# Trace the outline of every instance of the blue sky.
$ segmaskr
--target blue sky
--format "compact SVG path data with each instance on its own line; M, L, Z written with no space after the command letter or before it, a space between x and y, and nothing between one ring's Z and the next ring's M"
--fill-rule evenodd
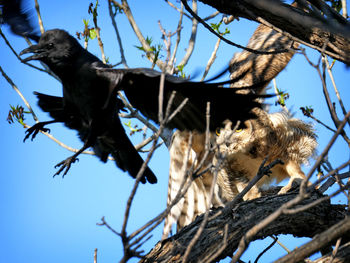
M60 176L51 178L55 172L54 165L72 154L42 134L37 135L36 140L23 143L24 129L18 124L8 124L6 119L11 105L25 105L4 78L0 77L0 143L3 153L0 162L0 215L0 252L4 261L9 263L26 262L93 262L93 249L98 248L98 263L117 262L122 256L122 248L120 238L104 227L96 225L103 215L111 226L120 232L127 199L133 186L132 178L118 169L112 162L102 163L94 156L82 155L63 180ZM307 121L298 110L302 106L313 106L315 115L324 122L333 127L322 93L322 87L316 71L309 66L302 55L296 55L286 69L277 78L277 85L291 95L287 103L297 117ZM140 185L132 209L127 232L132 232L165 209L168 175L169 158L167 148L160 147L151 161L150 166L157 176L159 181L157 185ZM6 73L15 83L30 103L41 121L49 120L47 114L41 112L37 106L33 91L56 95L61 95L61 84L46 74L35 70L20 63L5 44L4 40L0 39L0 65ZM130 1L131 10L144 36L152 37L155 44L162 44L158 21L159 19L166 30L174 31L177 25L178 13L163 1L137 1ZM89 19L87 1L47 1L39 1L45 29L62 28L74 35L76 31L83 31L83 19ZM118 15L117 21L123 42L126 57L129 67L149 67L150 63L135 46L140 45L124 15ZM120 61L119 47L108 14L107 1L100 1L98 22L100 27L106 55L112 64ZM186 73L204 69L217 39L200 26L196 46L189 65L185 69ZM229 25L231 33L227 38L240 44L245 45L257 24L242 19ZM333 70L338 88L346 106L349 107L350 90L349 85L349 70L342 64L337 62ZM59 123L50 126L52 135L71 147L80 148L83 144L77 139L75 131L69 130ZM238 49L222 43L209 77L226 66L229 60ZM349 150L340 137L330 154L330 160L335 167L349 159ZM259 243L253 243L242 259L247 261L255 259L258 254L271 240L266 240ZM17 52L28 46L22 38L12 35L5 25L2 29ZM315 123L315 128L319 138L319 153L323 149L333 134ZM189 36L189 21L184 17L185 21L178 61L182 59ZM260 262L269 262L286 253L276 244L274 249L262 258ZM152 239L145 244L144 248L147 253L159 239L161 235L161 227L154 231ZM281 238L290 249L306 239L297 242L288 235ZM100 57L98 46L95 39L89 43L89 51ZM205 16L212 13L213 9L199 4L200 15ZM315 63L319 57L317 53L307 49L307 53ZM26 121L30 125L35 123L28 114ZM338 196L332 202L340 202L344 200L342 196ZM142 138L134 137L133 142L138 143ZM330 87L332 97L335 101L334 91ZM212 21L217 23L221 17L217 17ZM272 107L272 112L280 109Z

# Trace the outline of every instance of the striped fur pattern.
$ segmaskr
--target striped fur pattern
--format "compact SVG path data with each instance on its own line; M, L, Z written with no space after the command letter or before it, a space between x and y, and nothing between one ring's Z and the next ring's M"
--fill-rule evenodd
M169 149L170 155L170 164L168 190L167 206L169 206L180 190L184 180L189 180L188 175L186 178L186 171L190 171L198 168L199 164L203 158L205 153L205 135L194 131L192 133L184 131L176 131L172 138L172 142ZM163 232L163 238L167 237L171 231L172 226L175 222L177 225L177 231L190 223L200 214L206 211L208 205L209 193L213 178L211 172L206 172L194 180L185 195L179 200L177 204L173 206L165 220ZM213 154L209 154L201 166L202 168L200 172L208 166L212 164ZM221 206L223 204L217 194L218 192L217 186L212 202L216 206ZM211 135L211 140L216 138Z
M217 141L220 146L220 152L227 155L219 172L218 181L221 196L225 202L231 200L248 185L249 181L257 174L259 167L264 159L268 157L267 164L276 159L281 159L284 164L279 164L272 168L270 176L266 176L245 195L245 200L260 197L259 187L269 184L273 181L279 182L290 177L288 184L281 189L279 193L286 193L291 187L294 180L301 180L305 178L300 166L308 163L308 159L314 155L317 146L316 135L311 125L295 118L291 118L287 113L282 112L269 114L262 110L258 109L254 109L259 118L252 120L245 121L246 128L237 131L233 131L229 122L221 131Z
M243 51L236 54L230 62L230 68L231 78L234 78L246 71L245 77L235 84L234 88L242 87L258 83L264 81L267 85L278 73L284 69L294 54L292 50L288 52L271 55L261 55ZM204 150L205 135L200 133L193 133L189 159L186 163L185 153L189 151L189 131L174 132L172 144L169 149L170 153L170 165L168 191L167 206L171 203L179 189L185 173L180 168L194 164L194 166L203 158ZM206 205L212 180L212 174L208 172L193 182L186 195L174 206L166 218L163 231L163 238L168 237L173 224L177 223L177 231L194 220L196 216L205 212ZM259 25L246 46L256 49L275 50L290 48L293 44L295 48L297 45L292 43L292 41L278 33L262 25ZM216 185L213 201L210 207L223 205L224 201L228 199L226 195L219 197L219 186ZM213 154L205 160L204 167L213 162ZM228 187L229 193L235 189L234 187ZM263 93L264 89L259 89L256 93ZM211 134L211 139L215 138L216 134ZM222 184L224 190L226 184ZM220 180L224 179L223 175Z
M247 72L243 79L232 84L232 87L237 88L248 86L262 82L266 82L266 85L284 69L295 53L291 47L295 48L299 45L288 38L277 32L261 24L257 28L248 43L247 47L252 49L259 50L272 51L286 49L291 49L287 52L275 54L263 55L254 53L244 50L241 52L234 55L229 65L231 79L234 79L244 72ZM264 93L264 86L256 92L259 93ZM240 92L247 92L247 90L243 90Z

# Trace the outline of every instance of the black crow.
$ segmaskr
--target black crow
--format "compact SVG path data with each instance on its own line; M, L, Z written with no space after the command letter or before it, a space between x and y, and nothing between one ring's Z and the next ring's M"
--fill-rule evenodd
M71 164L81 152L91 146L102 161L105 161L110 153L115 159L118 167L135 177L142 164L142 160L127 137L117 114L122 107L117 98L117 91L123 90L132 105L138 109L147 117L156 122L158 121L158 93L161 73L150 69L112 69L82 47L76 39L63 30L55 29L44 32L37 45L33 45L22 51L21 55L28 53L34 53L23 61L39 60L46 64L61 80L63 85L63 98L39 95L39 104L44 111L48 111L55 120L38 124L29 130L26 139L31 134L35 135L38 129L43 130L45 124L56 122L64 122L66 126L77 130L84 145L78 152L57 165L61 167L56 175L64 170L65 175L69 169ZM177 77L166 75L164 86L164 106L165 108L171 94L177 92L171 108L176 108L187 98L188 100L184 107L166 126L170 128L187 129L205 131L206 121L205 115L207 102L210 102L210 110L211 114L210 129L214 130L226 119L233 121L248 119L254 117L250 110L261 105L255 100L258 96L251 94L237 94L235 89L220 88L218 83L193 82ZM156 176L147 168L144 175L150 183L156 182Z
M124 90L130 102L147 117L157 122L158 106L158 93L161 73L148 69L111 69L90 53L82 48L78 42L65 31L57 29L48 31L40 37L29 23L29 14L22 9L22 0L0 0L2 22L10 25L11 29L15 34L31 38L39 43L26 49L22 53L35 53L23 61L38 60L44 62L61 79L63 86L63 98L36 93L39 100L39 106L45 111L50 113L54 120L39 123L28 129L25 139L30 137L34 138L38 131L49 131L44 125L56 122L63 122L67 127L77 130L80 138L84 142L84 146L75 154L57 165L61 166L56 175L65 170L63 176L67 173L71 164L81 152L89 147L93 147L96 154L104 163L110 154L115 158L117 166L134 177L137 175L143 161L127 137L117 114L123 107L116 95L118 90ZM164 109L172 92L176 90L176 96L172 104L172 110L182 103L184 99L189 99L183 109L167 124L167 128L189 129L193 130L204 131L206 124L205 111L207 102L211 102L211 113L210 130L216 129L226 119L233 121L247 119L253 117L249 109L261 105L255 101L257 96L236 94L236 91L218 88L218 84L198 83L167 75L164 90ZM157 179L151 170L147 167L141 180L143 182L155 183Z

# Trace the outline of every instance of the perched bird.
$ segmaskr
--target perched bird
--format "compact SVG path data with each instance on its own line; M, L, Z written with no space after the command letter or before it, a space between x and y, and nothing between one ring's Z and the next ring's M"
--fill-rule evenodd
M261 55L244 50L235 54L229 64L230 76L233 80L245 72L244 76L230 85L232 88L236 88L238 93L246 93L253 92L259 94L263 94L268 83L280 72L284 69L294 54L294 50L290 47L296 48L298 44L279 33L263 25L259 25L250 39L247 47L257 50L271 51L280 50L288 50L288 52ZM174 205L165 219L162 238L168 237L172 227L175 222L178 230L191 222L200 214L204 213L207 208L219 206L223 204L233 197L233 193L237 194L236 187L240 177L246 183L251 178L252 172L239 174L236 173L237 179L234 180L225 174L225 169L229 164L228 159L223 161L226 166L221 167L217 184L214 187L214 195L211 203L207 203L209 196L209 190L212 184L213 177L213 173L209 170L194 180L188 191L178 203ZM205 157L205 133L191 133L187 131L173 133L172 143L169 148L170 156L170 161L168 191L167 203L168 207L173 201L178 192L186 174L184 167L188 169L192 166L196 169L200 164L202 170L206 167L213 165L218 161L213 158L220 152L216 148ZM230 157L234 156L234 151L228 152L230 148L238 147L238 135L245 135L248 142L250 139L254 141L254 133L248 134L249 126L239 134L234 133L230 140L225 140L228 148L223 149L224 146L220 146L225 154L232 153ZM273 123L269 119L270 114L255 110L258 114L257 123L268 120L264 131L273 129ZM295 132L293 124L298 122L288 117L282 113L280 113L283 118L288 125L288 132ZM310 126L300 121L300 126L309 131L310 137L310 148L314 147L315 142L312 136L313 132ZM213 131L209 136L208 140L211 145L215 145L219 138ZM258 83L265 83L254 90L240 90L241 87L252 85L256 85ZM247 167L252 162L251 157L243 155L242 159ZM243 151L248 144L242 144ZM261 152L258 156L262 156L267 152ZM297 137L295 143L301 142ZM231 126L235 126L235 122L231 122ZM281 132L280 128L273 132ZM245 122L250 125L252 120ZM244 188L239 187L239 192ZM224 133L221 133L221 140ZM191 155L186 155L188 151ZM260 138L266 140L269 138ZM229 170L230 174L234 172Z
M205 158L205 137L194 133L176 131L173 136L171 146L169 150L171 159L169 174L172 176L169 181L168 194L168 205L174 200L177 193L181 188L182 180L190 180L187 172L197 168L201 165L199 173L212 165L218 165L218 156L223 158L218 170L218 176L211 203L208 203L210 190L213 180L213 168L206 171L193 181L191 186L183 197L171 210L165 220L163 232L163 239L169 235L173 223L176 223L178 230L192 222L197 216L205 212L207 208L221 206L230 201L247 186L250 180L256 175L263 160L268 156L268 163L278 159L282 160L283 164L279 164L272 168L270 176L265 176L244 196L244 200L249 200L262 196L258 188L269 185L273 181L278 182L290 178L288 184L281 189L279 194L286 193L291 187L294 180L300 181L306 177L299 166L308 163L308 159L314 155L317 146L316 135L311 125L295 118L291 118L286 112L269 113L255 107L256 119L247 120L243 129L233 130L232 123L228 122L225 128L221 129L218 135L211 134L209 139L210 144L216 143L218 147L211 151Z
M284 164L278 164L272 168L270 176L265 176L255 185L248 192L243 199L246 200L253 199L261 196L259 189L261 186L269 184L273 181L280 182L285 179L289 178L289 183L280 190L280 194L288 192L292 186L294 180L300 181L306 178L300 166L308 163L308 159L314 155L317 146L316 135L311 125L295 118L291 118L287 113L281 112L270 114L260 109L253 109L259 118L252 120L247 120L245 123L246 128L234 131L229 123L225 128L221 130L217 140L219 147L218 151L226 156L219 170L217 183L219 187L220 196L224 203L231 200L248 185L249 181L256 175L261 164L267 156L267 164L279 158Z
M93 148L95 153L102 161L106 161L109 154L115 158L117 166L123 170L129 172L132 177L136 176L143 162L141 158L126 135L117 113L123 108L117 97L117 92L123 90L131 104L138 109L147 117L158 123L158 98L161 73L154 70L138 68L134 69L112 69L82 47L76 39L63 30L55 29L44 32L37 45L33 45L22 51L21 55L33 53L22 61L39 60L44 63L61 79L63 88L63 98L39 96L39 106L50 113L54 120L49 122L39 123L30 128L26 137L36 134L38 130L44 130L45 125L54 122L64 122L67 127L78 130L79 136L84 143L83 147L75 154L56 165L60 168L56 175L63 171L65 175L79 154L89 147ZM206 126L206 110L207 102L210 103L211 114L210 129L213 130L222 125L223 121L228 119L234 122L254 118L254 114L249 111L253 108L262 106L259 102L254 101L260 96L252 94L239 94L234 90L220 87L225 83L216 83L194 82L177 77L165 75L163 110L164 112L172 94L175 95L170 108L171 112L186 100L183 108L165 124L167 128L174 128L204 131ZM144 174L143 183L146 179L151 183L156 183L156 176L147 167ZM51 104L55 106L61 105L60 109L50 108ZM227 110L227 105L234 108L231 112Z

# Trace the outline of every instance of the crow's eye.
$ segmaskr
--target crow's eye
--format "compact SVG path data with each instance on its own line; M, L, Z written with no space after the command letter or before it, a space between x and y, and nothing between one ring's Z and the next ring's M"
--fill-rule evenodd
M50 43L47 45L48 49L52 49L54 46L54 44L52 43Z

